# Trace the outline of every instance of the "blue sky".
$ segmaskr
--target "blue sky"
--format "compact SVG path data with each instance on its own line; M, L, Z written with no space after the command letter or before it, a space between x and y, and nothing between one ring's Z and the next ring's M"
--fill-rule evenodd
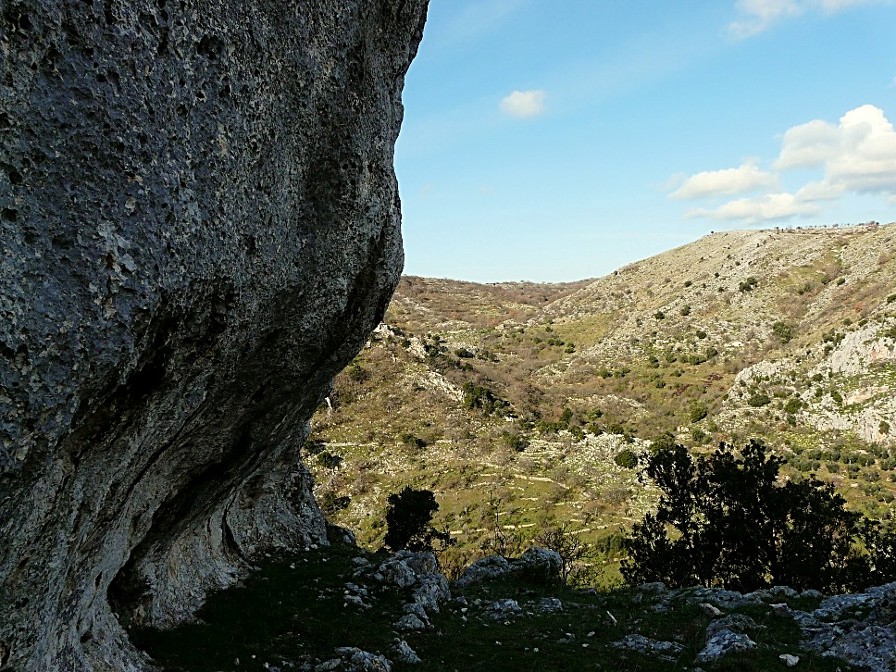
M880 0L432 0L423 43L405 82L405 121L396 149L396 167L402 197L407 274L491 282L509 280L566 281L603 275L624 264L699 238L712 230L896 220L896 2Z

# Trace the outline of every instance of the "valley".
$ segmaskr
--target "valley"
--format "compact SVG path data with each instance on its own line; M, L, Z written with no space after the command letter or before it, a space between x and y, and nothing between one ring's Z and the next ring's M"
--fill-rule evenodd
M891 519L896 482L896 226L872 224L862 226L718 232L662 254L623 267L605 277L566 284L511 283L485 284L413 277L402 278L384 320L357 358L336 378L328 403L318 409L302 456L316 479L315 493L328 518L355 531L362 546L378 547L383 539L386 496L407 485L434 490L441 507L434 521L457 542L441 558L449 575L486 553L515 553L548 530L561 531L590 545L593 561L580 568L582 583L614 584L620 534L652 506L656 493L639 481L635 460L656 441L681 443L696 451L709 451L721 441L738 446L759 437L787 461L787 478L812 473L835 483L852 507L878 519Z

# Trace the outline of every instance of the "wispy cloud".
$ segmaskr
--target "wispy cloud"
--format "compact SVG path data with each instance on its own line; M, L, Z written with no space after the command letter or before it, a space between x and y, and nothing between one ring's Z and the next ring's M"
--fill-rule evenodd
M498 28L512 15L527 4L528 0L478 0L470 2L453 16L446 26L444 36L449 42L462 42L485 34Z
M735 5L738 16L728 27L729 33L736 39L746 39L764 32L773 26L789 18L815 12L830 14L861 5L882 4L890 4L891 0L737 0Z
M514 91L500 101L500 110L507 115L517 118L529 118L541 115L546 111L545 102L546 96L546 92L542 90L529 90L527 91Z
M802 4L794 0L737 0L736 7L739 17L729 25L729 32L737 39L745 39L763 32L776 23L788 17L799 15L803 10Z
M783 133L781 150L770 171L762 170L755 161L749 161L737 168L698 173L676 183L681 185L669 194L670 198L710 199L753 190L767 190L755 197L733 200L711 207L698 207L688 212L688 216L743 221L747 224L822 214L824 202L834 203L847 194L874 194L882 196L890 203L896 202L896 130L879 107L864 104L845 113L836 124L822 120L814 120L791 128ZM780 191L779 185L789 171L820 170L821 178L804 183L792 192Z

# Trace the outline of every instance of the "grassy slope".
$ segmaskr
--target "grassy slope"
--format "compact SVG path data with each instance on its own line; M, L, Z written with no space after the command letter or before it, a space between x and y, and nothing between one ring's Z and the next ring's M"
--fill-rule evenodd
M622 438L650 439L667 432L696 447L761 435L790 459L794 470L813 471L836 481L854 504L878 516L888 515L894 487L890 478L896 455L896 421L890 434L881 433L880 421L896 414L892 390L896 380L895 341L882 335L896 326L896 226L873 228L719 233L621 269L601 279L558 285L515 283L490 285L418 278L403 278L385 320L392 330L382 329L350 368L336 380L332 411L322 410L313 421L317 448L344 459L338 467L313 455L309 461L335 520L356 530L362 542L375 546L381 537L386 496L406 484L434 489L442 505L437 524L449 527L460 544L449 553L447 563L460 565L490 548L511 547L554 523L567 522L588 541L598 541L643 515L652 494L612 458L622 450L643 448ZM464 407L461 387L468 381L489 389L510 406L493 414ZM793 335L786 343L774 329L781 322Z

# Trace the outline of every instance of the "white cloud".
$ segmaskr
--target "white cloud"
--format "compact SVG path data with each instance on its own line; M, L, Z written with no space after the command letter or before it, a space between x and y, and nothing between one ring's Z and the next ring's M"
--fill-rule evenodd
M871 105L864 105L846 112L836 124L822 120L815 120L790 128L783 134L781 149L772 171L763 171L755 160L749 161L737 168L699 173L688 178L669 194L670 198L711 198L767 188L770 192L757 197L733 200L711 208L695 208L687 216L729 220L741 220L747 223L821 214L823 202L834 202L848 194L879 194L892 204L896 201L896 130L881 108ZM792 169L800 169L799 176L809 170L821 175L790 192L780 191L778 185Z
M745 39L764 32L781 21L810 12L819 12L832 14L855 6L875 4L889 4L890 0L737 0L735 6L739 17L728 26L729 33L736 39Z
M805 216L819 214L820 208L816 205L799 201L793 194L785 193L774 193L751 199L740 199L729 202L715 209L694 209L687 213L687 217L703 217L719 220L739 220L749 224L777 220L787 219L797 216Z
M776 186L778 181L774 174L760 170L754 159L746 162L737 168L701 172L687 178L679 188L670 194L671 199L692 199L710 196L738 194Z
M542 114L546 111L545 104L546 92L542 90L531 90L527 91L514 91L500 101L500 107L501 111L511 116L518 118L528 118L537 116Z
M803 9L800 3L793 0L738 0L736 4L740 17L729 25L729 31L736 39L744 39L763 32L782 19L802 13Z
M858 192L879 192L896 195L896 131L881 109L872 105L864 105L844 113L837 125L818 120L794 127L785 132L781 152L773 167L779 170L800 167L823 167L825 179L816 188L837 194L847 191Z
M826 161L837 154L839 141L837 128L832 124L819 120L815 120L789 129L783 135L783 147L774 167L780 170L799 167L823 165Z

